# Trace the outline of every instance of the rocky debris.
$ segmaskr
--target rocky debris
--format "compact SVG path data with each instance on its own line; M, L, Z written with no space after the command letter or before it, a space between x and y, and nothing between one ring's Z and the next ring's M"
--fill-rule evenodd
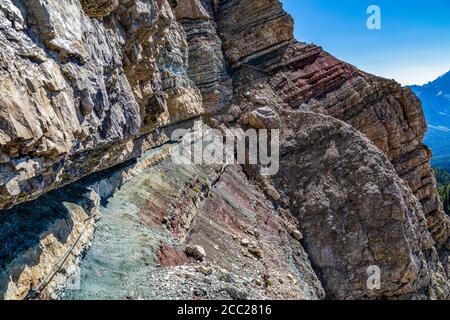
M153 299L174 300L178 299L225 300L230 300L265 299L267 295L264 288L256 285L253 279L236 274L233 283L225 282L220 278L221 272L215 267L213 272L207 276L197 272L190 266L180 266L172 268L152 270L151 272L147 272L143 278L145 283L144 286L148 289L140 295L144 299Z
M207 297L208 296L208 292L204 289L200 288L194 288L193 291L194 300L195 298L199 299L203 299Z
M205 265L201 265L195 268L197 272L199 272L205 275L209 275L212 274L213 270L211 267L203 266Z
M247 248L248 252L254 255L255 257L260 258L262 257L262 251L260 247L256 244L255 243L251 243Z
M246 249L247 250L243 250L243 255L248 257L252 257L253 256L259 258L263 257L262 256L262 251L256 241L251 241L247 238L243 238L241 241L241 245L245 247Z
M303 236L301 232L293 225L289 223L285 223L287 231L290 233L293 238L299 241L301 241L303 238Z
M198 260L202 261L206 256L206 253L203 247L198 245L192 246L188 245L185 249L185 253L189 256L191 256Z
M183 250L178 248L177 246L173 246L172 244L161 241L159 251L157 255L157 259L159 262L159 266L164 267L170 267L177 266L190 263L196 261L196 260L191 253L188 257Z
M269 270L274 273L282 274L288 272L296 275L298 284L287 283L274 285L267 294L271 297L283 297L287 299L315 299L322 296L323 292L315 275L312 271L308 258L299 242L293 240L284 227L283 221L273 210L270 202L264 199L262 192L250 183L241 170L231 165L222 174L213 187L209 197L202 203L195 219L195 225L190 234L188 240L189 245L200 244L205 249L209 262L224 270L220 278L227 282L233 283L237 274L254 279L260 279ZM220 250L216 250L213 245L220 242ZM256 286L256 280L251 281Z
M230 296L232 299L237 300L247 300L248 298L248 293L241 291L238 289L234 287L227 287L225 290Z
M248 117L248 121L250 126L257 129L278 129L281 123L279 115L275 112L269 107L262 107L264 108L259 108L251 112Z
M294 238L295 239L299 241L300 241L304 238L303 237L302 233L298 230L294 230L291 234Z

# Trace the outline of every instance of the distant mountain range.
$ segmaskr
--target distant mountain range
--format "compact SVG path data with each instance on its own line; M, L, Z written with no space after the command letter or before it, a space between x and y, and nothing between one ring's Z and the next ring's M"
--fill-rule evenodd
M432 162L434 166L448 170L450 170L450 71L434 81L422 86L409 86L413 91L422 101L425 115L429 129L424 142L433 150L433 158Z

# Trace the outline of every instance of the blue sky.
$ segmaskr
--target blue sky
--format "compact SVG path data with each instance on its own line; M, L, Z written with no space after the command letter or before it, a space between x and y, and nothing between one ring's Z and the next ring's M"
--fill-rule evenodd
M395 79L404 85L427 83L450 70L450 0L332 0L281 0L286 10L295 18L295 35L298 40L319 45L329 52L341 59L351 63L365 71L389 78ZM369 30L366 26L366 21L369 16L366 12L368 7L374 4L381 8L381 16L382 26L381 30Z

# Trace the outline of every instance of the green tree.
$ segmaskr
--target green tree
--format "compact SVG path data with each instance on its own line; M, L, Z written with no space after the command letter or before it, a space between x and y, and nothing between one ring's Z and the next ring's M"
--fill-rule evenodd
M438 186L439 195L444 208L445 212L450 215L450 173L447 171L443 169L439 168L432 168L434 169L437 182Z
M449 204L450 206L449 199L449 185L447 184L444 188L444 192L443 197L444 195L442 202L443 200L444 211L448 214L450 212L449 209Z

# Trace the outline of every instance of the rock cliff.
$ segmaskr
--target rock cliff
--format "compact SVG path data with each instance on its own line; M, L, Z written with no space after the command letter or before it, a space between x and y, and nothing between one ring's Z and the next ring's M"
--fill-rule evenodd
M46 192L76 180L86 175L115 165L135 157L145 149L135 140L162 126L197 116L204 112L199 91L187 76L188 49L185 36L167 1L121 1L120 5L115 1L8 1L1 1L1 91L1 126L0 137L1 155L0 208L6 208L16 203L32 199Z
M186 298L250 298L421 299L449 299L448 262L450 219L442 210L430 161L431 151L421 142L427 129L420 102L411 92L393 81L369 75L331 56L320 47L298 42L293 37L293 22L278 0L63 0L0 0L0 181L1 237L7 239L14 225L27 224L22 212L33 211L31 221L43 227L23 233L23 243L5 246L0 261L4 298L23 298L46 279L55 263L73 246L79 254L90 245L93 230L80 232L83 219L92 219L92 199L102 199L96 206L123 218L114 206L127 208L137 222L121 233L125 237L140 236L127 242L153 258L137 267L141 258L131 257L129 273L145 274L161 283L172 273L192 280L168 282L153 291L174 299L177 293ZM171 131L180 127L189 128L200 117L209 126L223 131L232 128L280 129L280 171L274 176L263 176L259 166L206 167L196 164L182 169L167 158ZM43 291L42 297L55 297L68 276L73 276L79 262L73 257ZM381 268L381 288L372 291L366 285L370 265ZM205 262L197 262L181 249L186 246L201 246ZM61 218L75 226L51 240L44 232L56 233ZM79 291L87 297L96 297L101 288L94 286ZM45 207L41 215L33 210L33 203ZM105 257L93 248L100 256L85 263L89 266ZM117 226L99 227L99 236ZM195 291L183 295L184 285ZM88 268L83 278L90 284ZM239 279L229 286L228 277ZM205 281L207 290L197 288ZM104 251L115 254L111 246ZM58 249L38 251L51 246ZM144 298L156 297L149 292Z

